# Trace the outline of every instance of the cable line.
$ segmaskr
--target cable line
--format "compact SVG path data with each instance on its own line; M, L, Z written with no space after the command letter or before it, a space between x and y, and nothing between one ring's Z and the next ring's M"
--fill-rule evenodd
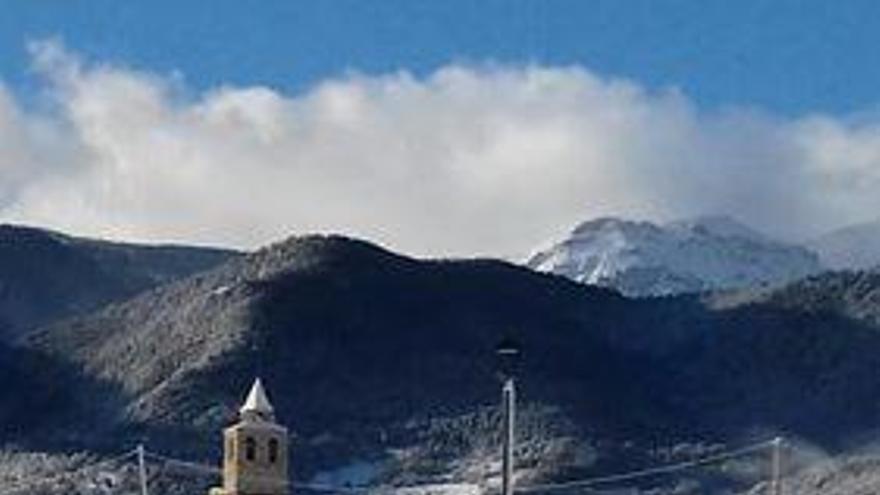
M775 445L776 439L755 444L731 451L704 458L619 474L563 482L534 485L516 488L518 492L529 492L563 490L573 488L588 487L601 484L605 484L649 477L678 471L709 464L714 464L764 450Z
M702 458L618 474L559 482L517 487L516 492L527 493L564 490L576 488L587 489L594 486L646 478L726 461L774 448L777 453L782 440L777 438ZM136 456L156 462L213 476L220 476L224 471L216 466L176 458L148 451L140 447L116 456L71 470L28 480L21 480L0 490L0 495L10 495L24 492L36 485L71 477L78 473L117 463ZM402 486L384 485L355 487L293 481L288 485L293 488L319 492L358 495L387 493L423 489L429 485L416 485ZM449 484L473 484L462 482L450 482ZM778 474L774 471L774 479L778 478Z

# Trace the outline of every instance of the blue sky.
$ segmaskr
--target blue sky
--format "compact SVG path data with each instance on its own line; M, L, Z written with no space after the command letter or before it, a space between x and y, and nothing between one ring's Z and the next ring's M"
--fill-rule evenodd
M392 0L372 1L356 0L272 1L216 0L208 2L168 0L132 1L102 0L3 0L0 18L0 77L20 95L34 86L25 41L57 35L71 49L89 58L162 73L180 71L195 89L224 84L264 84L286 91L301 91L316 81L352 70L375 73L406 69L421 75L452 61L538 62L553 65L580 64L597 73L631 78L650 88L678 87L703 108L749 105L786 115L820 112L840 114L873 110L880 97L880 3L874 1L762 0Z

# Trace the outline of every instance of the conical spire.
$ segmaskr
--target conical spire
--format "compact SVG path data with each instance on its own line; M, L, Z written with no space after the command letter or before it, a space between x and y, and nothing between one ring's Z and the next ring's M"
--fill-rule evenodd
M274 410L268 399L261 382L260 378L256 378L246 399L239 411L243 419L256 418L266 420L272 420L274 414Z

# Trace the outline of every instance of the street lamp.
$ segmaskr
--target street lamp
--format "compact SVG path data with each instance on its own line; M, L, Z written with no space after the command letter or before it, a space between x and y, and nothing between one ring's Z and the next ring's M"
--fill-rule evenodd
M515 440L514 430L515 420L516 391L515 386L515 372L521 351L519 346L513 339L507 338L502 340L496 348L496 354L499 360L499 366L503 382L502 389L502 401L504 430L502 456L502 495L513 495L513 469L514 461L513 452Z

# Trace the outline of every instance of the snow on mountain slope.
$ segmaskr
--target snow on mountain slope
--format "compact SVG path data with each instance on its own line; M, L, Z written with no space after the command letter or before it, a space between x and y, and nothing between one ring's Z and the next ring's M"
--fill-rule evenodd
M807 246L818 253L824 265L834 269L861 269L874 268L880 266L880 220L857 224L838 229L821 236L809 242Z
M729 288L738 288L776 284L796 279L822 270L817 256L804 248L775 241L727 217L703 217L661 225L611 218L602 218L585 222L576 227L568 237L546 249L538 251L526 263L531 268L564 276L583 283L613 287L630 296L651 296Z

